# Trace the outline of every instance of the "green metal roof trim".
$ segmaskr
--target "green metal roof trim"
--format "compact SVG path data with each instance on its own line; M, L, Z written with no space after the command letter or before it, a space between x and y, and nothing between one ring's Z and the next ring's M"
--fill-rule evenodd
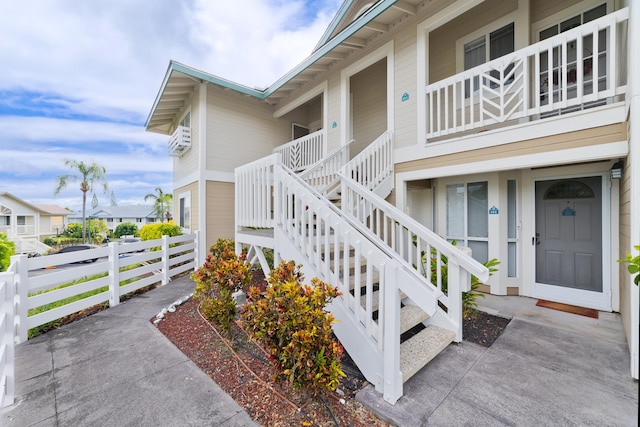
M148 127L150 121L163 94L171 74L174 70L198 79L205 81L263 100L267 98L304 70L358 31L393 5L398 0L383 0L362 15L348 26L339 34L313 53L306 59L278 80L272 85L263 91L254 89L248 87L195 69L171 60L159 92L155 100L152 108L145 123L145 127Z
M314 52L320 47L325 44L328 40L331 34L342 20L345 15L355 0L348 0L343 2L340 8L324 33L320 40L314 48Z

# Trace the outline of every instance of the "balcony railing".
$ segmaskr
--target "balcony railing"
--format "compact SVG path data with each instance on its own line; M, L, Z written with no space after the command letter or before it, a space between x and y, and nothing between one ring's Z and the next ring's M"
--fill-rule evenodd
M187 151L191 148L191 136L190 127L182 126L178 126L178 127L170 138L168 142L168 155L176 157L180 157Z
M323 158L326 152L326 138L324 130L320 130L292 141L275 148L272 152L281 154L284 165L296 172L302 171L310 166L315 164Z
M570 112L610 102L623 95L626 88L626 24L629 14L628 7L555 36L430 85L426 86L426 141L431 139L522 120L533 120Z

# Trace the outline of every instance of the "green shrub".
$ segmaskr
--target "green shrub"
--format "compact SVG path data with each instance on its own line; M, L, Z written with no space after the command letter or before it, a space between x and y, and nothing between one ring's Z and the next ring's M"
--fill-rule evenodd
M71 223L67 225L67 227L62 234L63 237L74 238L82 238L82 223Z
M634 258L630 253L626 254L626 258L617 261L623 263L628 263L627 267L628 271L632 276L635 274L634 281L635 285L638 286L640 282L640 255L636 255ZM640 245L634 246L635 251L640 251Z
M484 294L477 291L481 283L477 277L472 275L469 291L462 293L463 316L468 317L473 309L478 306L477 301L479 297L485 298ZM427 271L431 271L431 283L437 287L437 276L438 262L437 251L432 246L428 258L425 251L422 252L421 257L423 270L423 274L427 277ZM441 288L444 294L448 295L448 259L446 255L440 254ZM499 270L497 267L501 262L494 258L482 264L489 270L490 277ZM452 245L456 246L457 242L453 240Z
M15 255L15 243L9 240L6 233L0 233L0 272L6 271L10 264L10 259L12 255Z
M126 222L119 224L115 229L113 233L115 237L119 238L124 235L133 235L133 236L137 235L139 231L137 226L133 223L129 222Z
M140 238L143 240L153 240L160 239L164 235L171 236L169 237L177 236L182 234L181 227L177 225L175 225L168 223L156 223L154 224L147 224L141 227L140 232Z
M107 224L102 219L90 219L92 220L86 219L87 229L87 237L91 236L91 241L96 244L103 243L104 237L108 235L109 231ZM70 223L61 235L60 237L73 238L80 239L79 242L82 242L82 222L78 223Z
M293 262L282 262L272 273L272 279L263 295L259 287L252 287L249 292L249 300L240 314L251 337L262 344L268 351L278 373L278 378L290 382L294 388L316 393L322 390L335 390L339 384L340 377L345 376L341 369L340 360L343 350L332 334L331 325L336 322L332 315L324 310L327 303L341 294L336 288L321 281L317 278L312 279L311 286L303 285L298 281L302 276ZM276 277L288 279L280 282Z
M195 297L200 300L200 306L204 314L215 322L226 332L230 329L231 322L237 313L236 305L232 294L240 290L245 291L252 279L251 267L246 261L246 254L236 255L233 249L234 245L232 241L220 238L211 248L211 253L207 255L205 262L191 277L195 284Z

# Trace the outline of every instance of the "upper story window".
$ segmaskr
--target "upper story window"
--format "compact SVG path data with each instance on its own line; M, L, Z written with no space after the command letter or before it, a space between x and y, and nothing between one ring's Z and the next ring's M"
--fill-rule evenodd
M514 51L514 23L509 24L492 32L483 35L469 42L464 45L464 69L467 70L482 64L490 60L496 59Z
M541 41L561 33L577 27L581 25L606 15L606 4L602 4L585 12L543 29L539 34L539 40Z
M488 33L482 35L464 44L464 70L468 70L492 60L499 58L507 54L514 52L515 43L514 38L514 24L513 22ZM471 93L479 90L479 77L477 76L470 80L465 82L465 94L468 98ZM490 72L493 77L499 77L497 72ZM473 83L473 88L470 87Z

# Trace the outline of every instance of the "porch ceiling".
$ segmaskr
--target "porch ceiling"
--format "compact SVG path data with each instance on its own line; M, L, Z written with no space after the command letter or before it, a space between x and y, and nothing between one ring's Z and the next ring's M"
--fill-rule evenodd
M269 87L263 90L244 86L178 63L171 60L164 80L147 120L146 127L148 131L166 134L171 132L171 128L191 96L201 82L207 82L263 100L272 106L276 106L293 93L313 81L321 74L329 71L358 51L364 49L380 36L390 31L397 22L415 14L421 6L421 0L380 0L368 10L354 20L341 22L327 37L323 44L317 47L309 57Z

